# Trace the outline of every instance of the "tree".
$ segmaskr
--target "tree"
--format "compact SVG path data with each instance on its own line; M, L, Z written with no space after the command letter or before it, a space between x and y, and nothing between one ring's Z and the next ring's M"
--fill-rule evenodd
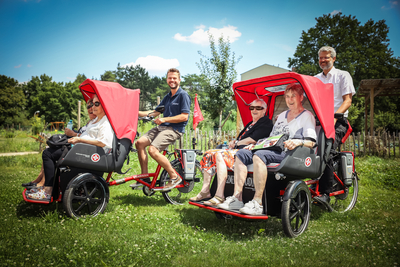
M211 115L213 119L219 116L219 127L221 130L222 117L222 113L227 104L231 101L233 93L231 87L237 76L237 72L235 68L241 58L235 59L235 53L231 51L229 40L224 40L222 35L218 40L218 48L217 48L213 37L209 32L209 37L211 53L211 57L204 56L201 51L197 51L201 57L200 62L196 64L200 70L202 75L206 76L207 85L205 91L208 97L205 100L206 109Z
M141 89L140 100L140 110L146 109L150 106L152 101L152 97L155 91L155 89L152 85L151 79L148 73L144 68L139 65L126 67L120 67L120 64L118 62L117 70L115 73L115 81L122 85L123 87L133 89Z
M357 89L362 79L375 79L396 78L400 76L400 58L393 57L393 52L389 47L389 42L388 35L389 29L384 20L375 22L371 19L363 25L357 20L355 16L345 16L340 13L333 15L324 15L316 19L317 23L314 27L310 28L307 32L303 31L301 35L300 41L292 58L288 58L289 67L294 67L298 73L310 75L315 75L320 72L318 50L323 46L328 45L334 47L337 53L335 67L347 71L352 75L355 88ZM397 114L400 112L399 97L380 97L375 99L375 110L387 113ZM354 112L354 114L348 114L353 118L352 125L356 131L360 131L363 127L363 112ZM355 95L353 98L353 104L349 111L351 113L362 107L362 101Z
M115 82L116 78L115 72L113 71L106 71L102 76L101 74L101 79L102 81L106 81Z
M12 78L8 77L4 75L0 75L0 125L24 123L26 116L24 108L26 103L26 99L21 88L16 80Z

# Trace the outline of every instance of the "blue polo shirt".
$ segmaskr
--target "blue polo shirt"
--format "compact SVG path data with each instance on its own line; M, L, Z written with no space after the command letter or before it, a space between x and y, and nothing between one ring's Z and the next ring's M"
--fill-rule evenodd
M191 100L189 94L180 87L179 88L173 97L170 91L163 99L159 105L164 105L165 109L164 114L163 112L164 117L171 117L182 114L182 113L186 113L190 114L190 110ZM185 127L188 121L177 123L162 123L161 126L171 126L173 129L183 133L185 132Z

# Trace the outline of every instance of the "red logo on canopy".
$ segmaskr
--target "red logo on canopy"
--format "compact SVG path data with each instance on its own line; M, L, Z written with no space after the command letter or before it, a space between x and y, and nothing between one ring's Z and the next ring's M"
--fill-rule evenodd
M312 164L312 159L309 157L308 156L305 160L305 166L308 167Z
M96 153L91 156L91 160L94 162L98 162L100 159L100 155Z

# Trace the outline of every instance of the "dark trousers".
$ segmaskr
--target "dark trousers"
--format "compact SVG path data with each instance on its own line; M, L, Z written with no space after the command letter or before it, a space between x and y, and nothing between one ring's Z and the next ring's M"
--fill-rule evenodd
M324 172L319 181L319 191L323 194L327 194L329 195L332 191L333 185L335 184L335 180L333 172L333 165L332 158L330 157L325 168ZM336 151L340 145L341 143L342 138L344 137L348 130L349 126L347 122L347 118L341 120L337 120L337 121L335 125L335 141L331 150L332 151Z
M55 169L56 161L58 161L62 154L63 150L62 148L57 149L53 148L48 148L43 151L42 156L43 164L44 168L45 182L45 186L48 186L53 187L54 185L54 181Z

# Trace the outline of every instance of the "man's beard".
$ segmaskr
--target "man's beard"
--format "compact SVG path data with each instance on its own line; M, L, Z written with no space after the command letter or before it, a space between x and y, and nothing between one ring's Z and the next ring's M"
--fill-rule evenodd
M324 70L330 70L328 69L332 68L333 64L333 62L329 62L323 67L322 68L321 64L319 64L321 69Z

